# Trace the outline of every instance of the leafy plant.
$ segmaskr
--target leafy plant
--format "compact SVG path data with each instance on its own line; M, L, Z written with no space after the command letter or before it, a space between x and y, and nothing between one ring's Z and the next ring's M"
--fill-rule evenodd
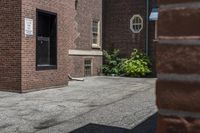
M104 51L103 50L104 58L103 73L106 75L110 75L114 74L115 75L119 75L120 71L120 67L119 69L120 65L119 64L121 63L121 59L119 57L119 50L114 49L116 50L110 52Z
M151 62L148 56L147 56L143 53L139 51L136 49L134 49L131 55L131 58L129 59L125 59L121 64L121 71L127 76L136 77L140 77L145 76L150 73L151 73Z

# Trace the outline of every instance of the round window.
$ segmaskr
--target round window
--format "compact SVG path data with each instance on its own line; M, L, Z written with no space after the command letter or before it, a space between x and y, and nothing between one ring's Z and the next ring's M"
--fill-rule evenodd
M143 28L143 18L139 15L135 15L131 18L130 23L130 29L131 29L133 33L140 33Z

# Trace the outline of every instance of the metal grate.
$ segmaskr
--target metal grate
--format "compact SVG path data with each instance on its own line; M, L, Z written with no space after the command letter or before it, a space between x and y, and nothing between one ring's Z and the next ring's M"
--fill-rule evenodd
M87 76L92 76L92 60L90 59L86 59L84 62L84 70L85 68L84 72L85 70L84 75Z

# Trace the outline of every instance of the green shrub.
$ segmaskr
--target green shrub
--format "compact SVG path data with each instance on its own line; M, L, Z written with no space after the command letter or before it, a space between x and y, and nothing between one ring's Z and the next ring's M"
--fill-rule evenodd
M141 77L145 76L150 73L151 73L151 62L148 56L147 57L144 53L140 52L136 49L135 48L131 55L131 58L129 59L125 59L121 64L121 70L126 76L137 77Z
M121 60L119 57L119 50L116 50L115 48L115 50L111 52L103 51L104 55L104 59L103 72L105 75L110 75L114 74L115 75L119 75L120 71L119 64L120 66Z

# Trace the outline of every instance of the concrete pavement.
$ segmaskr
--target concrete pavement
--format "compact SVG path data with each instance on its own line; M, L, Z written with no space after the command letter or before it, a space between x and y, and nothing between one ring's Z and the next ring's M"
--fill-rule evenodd
M106 77L89 77L91 78L86 78L84 82L77 82L73 81L69 83L69 86L61 88L41 91L24 94L19 94L7 92L0 92L0 133L65 133L73 131L92 123L93 124L103 125L122 128L125 129L132 129L157 111L155 104L155 79L120 78Z

